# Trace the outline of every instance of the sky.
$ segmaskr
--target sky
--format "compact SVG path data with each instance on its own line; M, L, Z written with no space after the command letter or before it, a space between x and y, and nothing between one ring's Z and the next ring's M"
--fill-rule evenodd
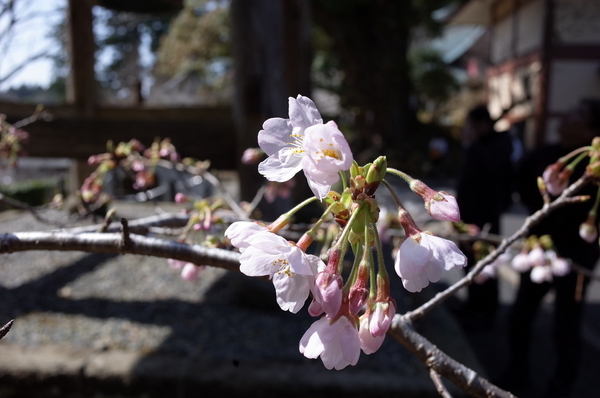
M8 34L6 30L9 25L9 16L5 14L0 17L0 81L16 66L21 64L30 56L46 51L56 51L57 47L48 36L53 26L64 17L60 9L66 6L67 0L15 0L15 11L16 23ZM47 59L41 59L31 63L7 80L0 83L0 90L5 90L11 87L17 87L23 84L32 84L48 86L52 78L52 61ZM0 10L6 4L9 0L0 0Z

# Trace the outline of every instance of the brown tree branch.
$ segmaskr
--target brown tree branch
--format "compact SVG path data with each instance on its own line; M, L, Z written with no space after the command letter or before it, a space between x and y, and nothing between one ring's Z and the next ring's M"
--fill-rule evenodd
M444 385L440 375L438 374L436 370L432 369L430 369L430 377L435 385L438 392L443 398L452 398L452 396Z
M66 251L81 251L95 253L135 254L165 258L171 258L193 263L197 265L209 265L233 271L239 271L239 253L221 249L212 248L156 238L142 236L129 233L126 245L122 233L85 233L77 234L55 231L57 232L18 232L0 235L0 253L6 253L35 250Z
M471 369L451 358L419 333L415 331L410 320L404 316L397 314L394 318L388 333L403 345L425 364L425 366L439 375L444 377L472 396L484 398L515 398L515 396L509 392L505 391L494 385Z
M430 300L414 310L408 312L404 315L407 320L413 321L421 318L428 312L456 293L460 289L473 283L475 276L479 274L485 266L493 262L499 255L503 253L515 242L519 239L527 236L531 228L556 209L571 203L581 202L580 199L571 197L594 178L586 174L570 186L556 199L552 203L547 203L539 210L527 218L522 226L511 236L503 240L497 248L477 263L467 275L445 290L438 293Z
M14 322L14 320L10 320L10 321L0 328L0 339L4 338L6 335L10 330Z

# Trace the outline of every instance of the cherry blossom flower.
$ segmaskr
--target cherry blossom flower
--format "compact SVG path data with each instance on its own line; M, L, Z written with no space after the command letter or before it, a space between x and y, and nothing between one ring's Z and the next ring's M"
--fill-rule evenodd
M379 336L374 336L370 331L369 323L370 316L365 313L359 319L360 324L359 329L359 337L362 351L366 354L369 355L377 351L381 346L385 338L385 333Z
M559 161L555 163L548 166L544 171L542 175L542 178L546 186L547 191L552 195L557 196L561 194L567 187L569 183L569 179L572 172L568 169L564 169L564 163Z
M200 270L204 268L203 266L196 266L196 265L192 263L188 263L182 268L181 273L181 277L185 280L192 281L196 280L199 274Z
M299 351L306 357L312 359L321 358L325 367L329 370L333 369L340 370L349 365L356 365L360 356L361 344L357 327L357 322L356 317L349 315L345 315L333 320L325 316L313 323L300 340Z
M315 280L315 284L312 291L315 300L321 304L321 307L325 313L331 316L335 316L339 311L342 301L342 288L343 282L341 276L328 270L323 270L325 271L319 272Z
M540 246L533 248L528 254L528 260L532 267L533 266L540 266L544 265L546 261L546 257L544 251Z
M287 241L282 237L270 232L258 232L246 238L244 242L245 247L240 257L240 271L249 276L268 276L272 279L276 292L277 301L281 309L295 313L301 309L305 302L314 283L314 277L319 267L322 262L317 256L306 254L294 244Z
M549 266L536 266L531 270L530 277L532 282L536 283L551 282L553 278L552 268Z
M268 229L266 227L255 222L243 221L238 221L231 224L227 229L224 234L228 238L230 239L232 245L237 248L242 252L250 245L247 241L248 238L253 235L260 232L268 232Z
M306 154L302 159L301 163L309 185L315 196L322 200L329 192L332 185L338 182L340 171L348 170L351 166L353 161L353 157L349 146L343 135L334 122L331 121L326 124L320 124L312 126L306 129L304 143Z
M198 266L192 263L180 260L173 259L169 258L167 262L171 268L181 270L181 275L182 279L190 281L196 280L200 271L206 267L204 266Z
M265 121L262 129L258 135L258 142L260 147L269 157L259 164L258 171L270 181L286 182L302 169L301 160L305 152L304 147L305 130L311 126L324 123L312 99L299 95L296 99L289 97L289 119L277 118L271 118Z
M531 269L532 265L530 261L527 253L526 253L520 252L522 253L519 253L512 259L511 264L514 269L519 272L525 272Z
M455 243L445 239L424 233L418 233L407 238L402 244L396 256L395 265L396 272L402 279L403 284L406 289L411 292L419 292L431 282L437 282L441 277L443 270L449 270L461 268L465 266L467 261L465 256L458 248Z
M571 268L568 261L561 257L559 257L557 253L553 250L547 250L546 253L547 260L549 261L552 272L554 276L564 276L571 272Z
M270 181L283 182L290 180L294 175L303 169L312 192L321 200L327 195L332 185L339 180L338 172L349 169L353 160L348 143L333 120L324 125L322 119L313 101L306 97L289 98L289 119L275 118L268 119L263 125L263 130L259 131L258 142L262 150L268 155L267 159L260 163L258 169L261 174Z
M598 238L598 231L595 224L595 216L592 220L588 220L580 225L579 232L580 237L587 242L592 243Z

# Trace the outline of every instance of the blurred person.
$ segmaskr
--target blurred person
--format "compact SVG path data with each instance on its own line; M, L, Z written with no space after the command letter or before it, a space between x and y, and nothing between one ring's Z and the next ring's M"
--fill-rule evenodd
M552 378L543 397L568 397L577 376L581 346L580 326L585 292L588 280L573 271L562 277L553 277L551 282L533 283L530 276L531 270L521 274L521 280L516 299L510 310L508 330L509 338L509 365L503 381L507 389L524 392L530 389L530 348L532 337L532 324L543 297L553 288L555 292L554 311L554 337L557 362ZM543 199L537 187L537 177L542 175L546 167L573 150L590 144L594 137L600 135L600 100L582 100L578 107L567 114L559 127L560 140L558 144L542 145L525 156L519 169L517 185L522 201L531 214L543 207ZM559 256L570 259L574 263L591 270L599 259L600 249L596 237L591 243L580 237L579 230L581 224L587 219L588 213L594 204L597 187L591 183L577 194L591 195L591 201L565 206L555 211L531 229L530 235L550 235ZM571 177L570 184L583 174L588 161L581 161Z
M512 151L511 138L507 132L495 132L494 122L484 104L474 108L468 113L463 133L463 161L457 184L457 200L463 221L468 224L474 224L481 230L494 234L500 234L500 216L507 209L511 202L513 173L514 168L511 161ZM471 284L468 289L468 300L465 307L466 314L475 322L472 326L492 326L498 304L498 284L496 279L491 278L481 284ZM476 263L472 243L461 244L461 249L468 259L467 271Z

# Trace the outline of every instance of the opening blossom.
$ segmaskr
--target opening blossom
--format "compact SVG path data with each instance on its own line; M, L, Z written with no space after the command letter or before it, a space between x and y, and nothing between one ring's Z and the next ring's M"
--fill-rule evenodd
M313 323L300 340L299 351L306 357L312 359L321 358L325 367L329 370L333 369L340 370L349 365L356 365L360 356L361 344L356 323L355 317L350 315L344 315L334 320L325 316Z
M294 244L287 241L282 237L267 230L267 228L251 222L238 222L231 225L224 234L230 238L233 245L239 248L241 252L240 261L240 271L249 276L268 276L272 279L276 292L276 299L281 309L296 313L302 308L314 283L314 279L319 267L325 267L317 256L306 254Z
M437 282L441 277L443 269L447 271L464 267L467 261L465 256L458 248L454 242L438 237L423 232L407 237L400 247L395 260L395 269L397 273L402 279L403 284L406 289L411 292L419 292L431 282Z
M270 181L284 182L289 180L302 169L312 191L321 201L329 193L331 186L339 180L338 172L350 169L353 161L353 157L348 144L335 122L331 121L325 124L313 101L299 94L297 98L289 98L289 119L275 118L268 119L263 125L263 129L258 133L258 143L262 150L268 155L267 159L260 163L258 169L261 174Z

